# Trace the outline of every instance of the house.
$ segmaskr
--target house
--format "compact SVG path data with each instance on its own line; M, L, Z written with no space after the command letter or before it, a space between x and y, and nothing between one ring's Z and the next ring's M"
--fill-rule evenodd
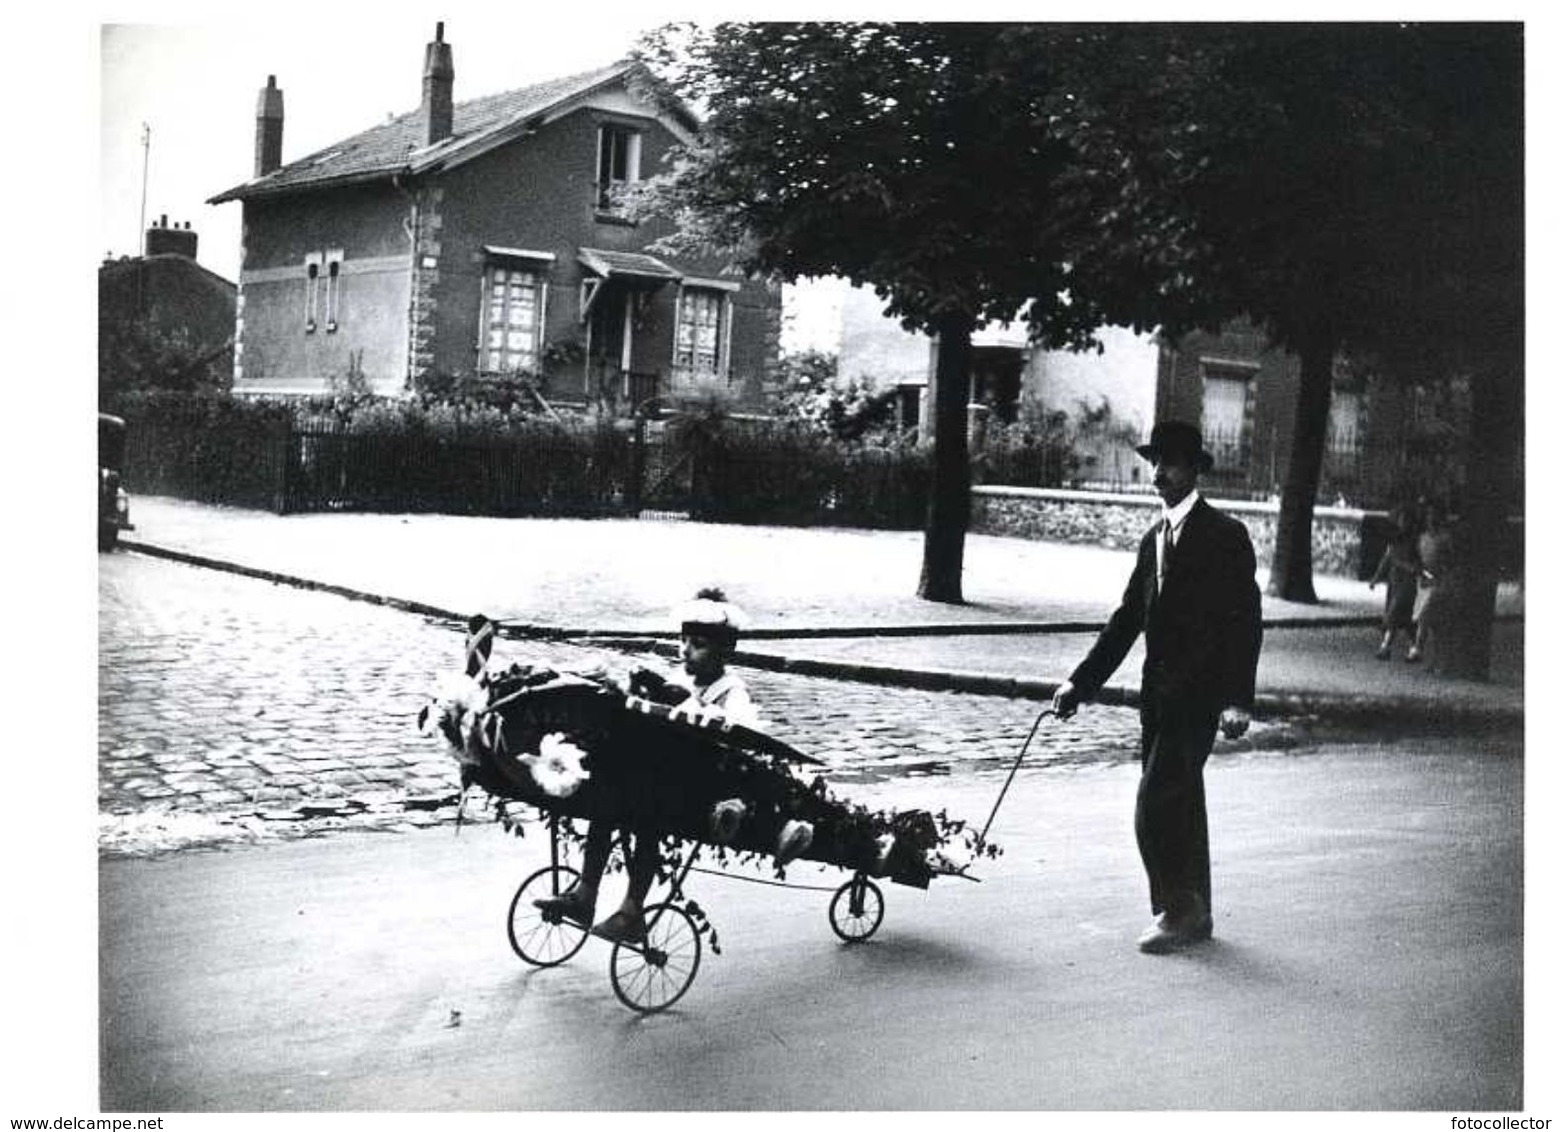
M317 394L349 381L378 394L405 395L448 380L525 379L552 404L629 406L720 386L740 408L762 408L775 376L780 330L780 288L745 277L723 261L673 259L649 248L673 229L668 220L630 216L624 190L657 169L670 147L691 137L697 123L690 111L665 94L642 64L627 62L465 102L454 102L454 55L439 23L426 51L420 107L292 162L282 162L283 98L273 75L259 94L253 178L212 198L212 203L237 201L244 211L234 391L252 394Z
M1140 463L1127 437L1144 438L1153 424L1158 351L1155 339L1110 327L1100 333L1105 347L1101 354L1043 350L1033 347L1022 324L980 327L972 336L971 402L974 416L1009 424L1026 416L1025 403L1066 412L1076 423L1105 404L1118 428L1115 435L1084 435L1076 441L1088 464L1087 478L1114 483L1132 483ZM837 279L810 280L791 300L795 310L807 309L815 316L809 344L837 355L840 376L898 390L902 426L921 429L931 417L930 389L936 369L936 345L932 336L908 331L884 313L884 302L869 289Z
M103 260L98 271L100 366L112 369L138 353L129 340L176 342L187 367L200 374L159 375L162 381L178 385L182 382L224 384L233 364L237 291L235 284L197 263L198 236L188 223L170 225L165 214L145 232L144 255ZM113 387L129 376L120 372L100 373L100 390Z
M1195 332L1174 343L1162 343L1156 381L1156 416L1199 421L1216 466L1207 478L1215 491L1233 497L1276 498L1283 490L1294 436L1300 372L1299 357L1272 346L1260 331L1238 320L1213 333ZM1469 421L1469 392L1467 382L1402 383L1382 379L1351 366L1342 358L1336 360L1319 494L1320 500L1376 509L1423 494L1456 494L1463 476L1461 455Z
M1147 484L1132 438L1146 435L1155 419L1178 418L1200 423L1217 464L1208 481L1212 491L1230 497L1266 499L1281 493L1292 444L1300 366L1298 357L1273 347L1261 333L1239 320L1214 333L1196 332L1174 342L1109 326L1100 330L1101 353L1038 350L1030 344L1022 326L985 327L972 334L972 417L1009 423L1025 416L1027 403L1068 413L1077 426L1088 412L1108 407L1114 428L1075 438L1086 463L1082 478L1091 486L1141 488ZM1468 395L1457 386L1408 386L1374 379L1341 362L1337 367L1319 498L1378 508L1424 484L1434 491L1450 491L1460 472L1450 467L1451 437L1464 436ZM826 279L808 285L828 300L817 305L820 319L832 322L827 332L814 329L813 346L838 353L840 375L902 390L902 422L914 428L926 423L936 359L934 339L901 328L870 289Z

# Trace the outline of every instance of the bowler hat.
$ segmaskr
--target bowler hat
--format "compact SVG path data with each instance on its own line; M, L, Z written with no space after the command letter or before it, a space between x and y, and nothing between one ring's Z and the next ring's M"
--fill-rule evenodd
M1203 448L1202 435L1196 427L1185 422L1172 420L1160 422L1154 425L1149 442L1136 448L1139 455L1152 463L1181 457L1200 471L1208 471L1213 465L1215 458Z

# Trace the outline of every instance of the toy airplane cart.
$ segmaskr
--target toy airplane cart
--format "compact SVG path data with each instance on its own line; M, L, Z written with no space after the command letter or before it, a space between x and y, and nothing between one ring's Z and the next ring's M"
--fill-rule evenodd
M580 878L567 859L576 818L661 837L666 898L646 904L643 942L612 942L609 970L612 989L625 1006L644 1014L664 1010L683 997L698 973L708 921L683 888L702 851L713 851L719 863L749 857L773 859L778 877L792 860L814 860L850 873L828 902L828 920L837 937L851 944L869 939L882 924L886 904L878 879L925 889L937 875L970 876L943 851L971 858L998 855L999 849L942 814L873 811L832 796L820 775L806 782L799 771L820 761L760 731L656 701L661 689L633 677L627 683L603 675L515 665L493 677L487 673L485 655L463 676L450 677L418 718L424 732L444 736L461 766L463 787L477 786L497 799L506 818L513 802L536 808L549 833L549 863L523 879L510 904L507 927L511 946L521 959L540 968L563 964L581 950L589 931L536 905L535 900L562 895ZM619 847L628 860L627 835L620 831Z

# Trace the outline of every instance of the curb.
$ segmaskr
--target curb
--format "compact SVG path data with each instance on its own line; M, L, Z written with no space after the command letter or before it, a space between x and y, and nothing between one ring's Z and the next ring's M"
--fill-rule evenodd
M914 669L895 666L789 657L779 653L739 649L732 658L735 665L766 671L928 691L944 691L1039 701L1050 700L1059 682L944 669ZM1431 701L1409 697L1378 697L1278 691L1257 693L1253 713L1260 718L1326 716L1354 723L1412 722L1422 726L1523 726L1524 709ZM120 549L307 590L321 592L462 625L470 615L417 602L247 566L136 541L120 539ZM828 637L890 637L1098 632L1103 623L1065 621L796 629L747 631L748 639L816 639ZM672 631L618 631L547 626L528 623L500 623L498 635L515 640L575 640L623 650L676 655ZM1360 615L1331 618L1279 618L1264 621L1264 628L1323 628L1378 624L1378 617ZM1138 688L1114 684L1104 687L1093 703L1109 706L1138 707ZM1522 616L1509 614L1497 620L1522 620Z

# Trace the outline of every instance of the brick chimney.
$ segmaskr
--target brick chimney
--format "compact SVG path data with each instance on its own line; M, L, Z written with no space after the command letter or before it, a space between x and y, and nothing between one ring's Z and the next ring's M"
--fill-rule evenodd
M147 230L145 240L145 256L150 256L166 254L176 254L192 260L196 259L198 237L186 221L182 228L177 224L170 227L165 213L158 222Z
M422 100L419 112L422 144L431 145L450 137L453 131L453 85L454 73L451 47L443 41L443 21L437 23L434 41L427 44L422 84Z
M266 87L260 91L256 115L255 177L263 176L280 167L282 163L283 105L282 91L276 87L276 75L269 75Z

